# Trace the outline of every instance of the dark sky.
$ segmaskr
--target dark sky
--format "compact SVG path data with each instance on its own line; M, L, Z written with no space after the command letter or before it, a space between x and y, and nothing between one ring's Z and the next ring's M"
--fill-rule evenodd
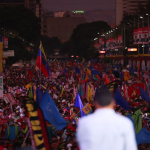
M102 9L104 10L109 9L114 10L115 8L115 0L43 0L43 6L45 10L52 11L65 11L70 10L68 11L77 10L82 10L86 11L87 10Z

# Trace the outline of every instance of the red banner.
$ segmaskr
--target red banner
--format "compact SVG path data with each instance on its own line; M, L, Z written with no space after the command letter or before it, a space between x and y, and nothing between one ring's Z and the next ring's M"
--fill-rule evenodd
M134 29L134 34L133 32L134 40L134 44L138 44L138 29Z
M143 27L143 34L142 38L143 44L148 44L148 27Z

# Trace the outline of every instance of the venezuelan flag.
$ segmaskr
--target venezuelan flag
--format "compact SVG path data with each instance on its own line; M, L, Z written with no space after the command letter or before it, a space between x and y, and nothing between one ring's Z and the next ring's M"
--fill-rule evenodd
M40 45L38 54L36 62L36 65L43 74L47 77L51 76L50 75L49 69L46 57L43 46L42 47L42 42L40 42Z

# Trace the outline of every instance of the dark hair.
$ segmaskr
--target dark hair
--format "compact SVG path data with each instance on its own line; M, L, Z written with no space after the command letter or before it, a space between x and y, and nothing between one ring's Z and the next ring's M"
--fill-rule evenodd
M94 101L98 102L98 104L102 106L106 106L110 105L114 98L113 95L113 93L109 91L110 90L106 87L102 88L101 87L100 91L97 91L94 98Z

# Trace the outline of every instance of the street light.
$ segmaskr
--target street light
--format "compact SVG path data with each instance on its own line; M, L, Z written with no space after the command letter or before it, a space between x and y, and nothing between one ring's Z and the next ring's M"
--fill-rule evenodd
M141 19L144 17L140 16Z
M99 33L100 32L96 33L99 34Z
M118 29L117 27L116 29Z
M147 16L150 14L146 13Z

